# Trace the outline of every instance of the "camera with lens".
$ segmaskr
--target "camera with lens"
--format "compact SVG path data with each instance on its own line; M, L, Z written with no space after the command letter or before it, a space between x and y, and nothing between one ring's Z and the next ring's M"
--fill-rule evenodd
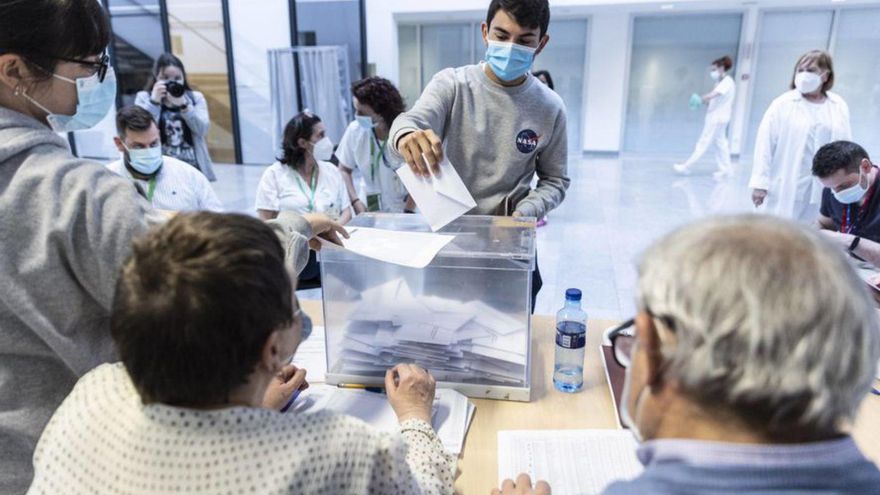
M178 98L183 96L185 92L185 88L184 85L176 81L167 81L166 86L167 92L173 97Z

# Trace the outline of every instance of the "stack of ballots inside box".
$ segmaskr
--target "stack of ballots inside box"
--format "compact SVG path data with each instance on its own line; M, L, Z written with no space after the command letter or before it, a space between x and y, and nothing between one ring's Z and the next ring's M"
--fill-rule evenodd
M526 379L529 340L527 324L479 300L461 301L427 295L416 298L404 278L395 278L381 285L365 290L349 315L345 335L335 362L329 364L333 372L354 375L382 375L389 367L401 362L414 362L430 370L437 380L454 382L491 383L502 385L522 384Z

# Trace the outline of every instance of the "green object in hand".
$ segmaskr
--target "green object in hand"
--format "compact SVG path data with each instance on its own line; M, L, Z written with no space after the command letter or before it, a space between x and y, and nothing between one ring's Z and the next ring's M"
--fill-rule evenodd
M693 93L690 98L689 103L691 110L696 110L700 108L702 104L702 99L697 93Z

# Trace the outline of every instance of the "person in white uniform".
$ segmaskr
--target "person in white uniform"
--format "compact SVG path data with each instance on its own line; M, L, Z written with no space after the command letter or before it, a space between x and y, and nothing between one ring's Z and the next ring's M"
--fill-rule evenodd
M390 125L396 117L406 110L403 99L396 87L385 78L369 77L352 84L353 105L356 111L356 118L347 128L336 151L336 155L339 160L339 169L343 176L354 211L359 214L368 211L402 212L414 208L413 204L407 205L408 193L395 172L403 163L386 151ZM353 178L354 172L358 172L366 184L361 198Z
M293 211L299 213L324 213L343 225L351 219L351 201L343 179L337 167L329 162L333 153L333 144L326 135L326 129L319 117L309 112L303 112L294 117L285 127L282 145L283 155L279 160L267 168L261 178L257 191L256 208L261 219L271 219L277 217L280 211Z
M733 175L733 171L730 158L730 150L727 135L728 125L730 121L736 92L735 82L729 74L733 64L732 60L728 55L711 62L710 76L716 83L712 91L701 97L703 103L708 105L704 127L699 139L692 154L685 162L674 165L674 169L680 174L689 174L692 167L710 148L714 148L716 161L718 168L714 175L717 181Z
M129 106L120 110L116 117L117 135L113 141L124 158L108 164L107 168L116 174L133 181L144 196L156 209L182 212L187 211L208 211L223 212L223 206L207 179L200 171L189 164L168 156L163 156L160 132L157 125L149 111L137 106Z
M789 91L776 98L763 116L756 138L752 174L749 184L754 205L769 213L806 223L814 223L818 216L822 187L812 175L813 156L823 145L840 140L851 140L850 112L846 103L840 96L830 91L834 83L834 74L831 56L827 52L815 50L802 55L796 65Z

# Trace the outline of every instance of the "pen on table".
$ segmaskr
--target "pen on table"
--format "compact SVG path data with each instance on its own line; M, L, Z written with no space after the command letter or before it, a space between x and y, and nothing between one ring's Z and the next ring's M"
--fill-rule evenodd
M871 389L872 394L876 395L880 395L880 390L877 389L872 387L872 391Z
M369 392L380 393L385 393L385 387L380 385L351 384L349 383L341 383L336 386L342 389L351 389L364 390Z
M291 397L285 405L285 406L279 411L283 413L288 411L293 404L296 399L300 394L302 390L301 389L297 389L292 395Z

